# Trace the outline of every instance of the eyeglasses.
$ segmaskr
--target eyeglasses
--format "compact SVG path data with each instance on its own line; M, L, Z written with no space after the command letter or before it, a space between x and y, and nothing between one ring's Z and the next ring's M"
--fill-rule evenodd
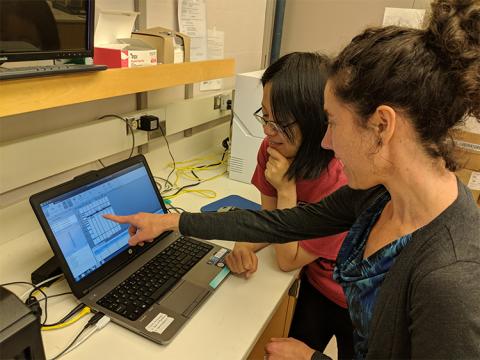
M270 126L271 129L277 132L284 134L286 134L286 129L290 126L297 122L295 121L294 121L289 124L285 126L282 126L272 120L268 120L259 113L263 110L260 107L258 110L253 113L253 115L262 126Z

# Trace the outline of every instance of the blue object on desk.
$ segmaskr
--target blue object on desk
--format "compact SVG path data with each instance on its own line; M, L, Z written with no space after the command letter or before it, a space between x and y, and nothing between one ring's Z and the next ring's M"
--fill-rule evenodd
M224 211L233 210L236 208L240 209L261 210L260 204L254 202L240 196L236 195L231 195L206 205L201 208L201 212L216 212L225 209Z

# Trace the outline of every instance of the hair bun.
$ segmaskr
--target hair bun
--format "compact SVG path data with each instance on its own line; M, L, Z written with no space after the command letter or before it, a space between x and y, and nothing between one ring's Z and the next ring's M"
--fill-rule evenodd
M434 48L444 60L448 61L451 66L463 68L480 57L480 0L438 0L432 3L432 11L429 25L426 31L427 40L430 46Z

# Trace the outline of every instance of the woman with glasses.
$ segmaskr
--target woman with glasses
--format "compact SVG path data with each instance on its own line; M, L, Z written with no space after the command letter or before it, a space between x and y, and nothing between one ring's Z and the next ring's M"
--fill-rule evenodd
M175 214L163 215L143 214L111 219L132 224L130 245L149 241L163 231L177 229L184 235L241 241L274 242L329 235L350 229L337 258L334 277L343 287L354 328L355 358L364 359L480 359L480 213L469 190L455 175L456 163L453 154L452 130L470 115L480 119L480 4L478 0L434 0L427 28L423 30L393 26L368 29L353 39L334 61L325 89L325 109L328 115L328 128L321 146L332 150L343 163L348 184L318 203L291 209L268 211L240 211L218 214ZM297 340L290 339L274 339L266 347L267 359L321 359L325 356Z
M323 149L319 144L327 129L327 123L324 111L323 93L328 73L329 61L327 57L314 53L297 52L283 56L267 68L262 77L263 92L262 107L253 114L263 126L265 137L258 152L256 169L251 182L260 190L262 209L269 210L291 208L301 204L315 203L347 183L341 163L335 159L331 150ZM302 341L311 347L323 351L331 338L335 334L340 359L353 358L353 346L352 327L343 290L333 279L333 270L336 258L346 233L310 240L273 245L279 267L286 272L303 267L302 279L289 336ZM255 244L243 242L237 244L225 260L232 272L250 277L257 269L257 259L255 252L270 244Z

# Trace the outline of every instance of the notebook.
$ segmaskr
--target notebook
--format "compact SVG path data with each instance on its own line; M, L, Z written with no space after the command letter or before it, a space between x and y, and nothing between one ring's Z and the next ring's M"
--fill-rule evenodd
M200 307L212 294L229 272L223 261L229 250L208 242L182 236L175 232L165 232L151 243L134 247L128 245L128 225L121 225L103 218L103 214L129 215L139 212L166 213L167 209L159 192L145 158L139 155L97 171L89 172L70 181L30 197L30 203L75 296L83 303L110 316L113 321L155 342L162 344L168 344Z

